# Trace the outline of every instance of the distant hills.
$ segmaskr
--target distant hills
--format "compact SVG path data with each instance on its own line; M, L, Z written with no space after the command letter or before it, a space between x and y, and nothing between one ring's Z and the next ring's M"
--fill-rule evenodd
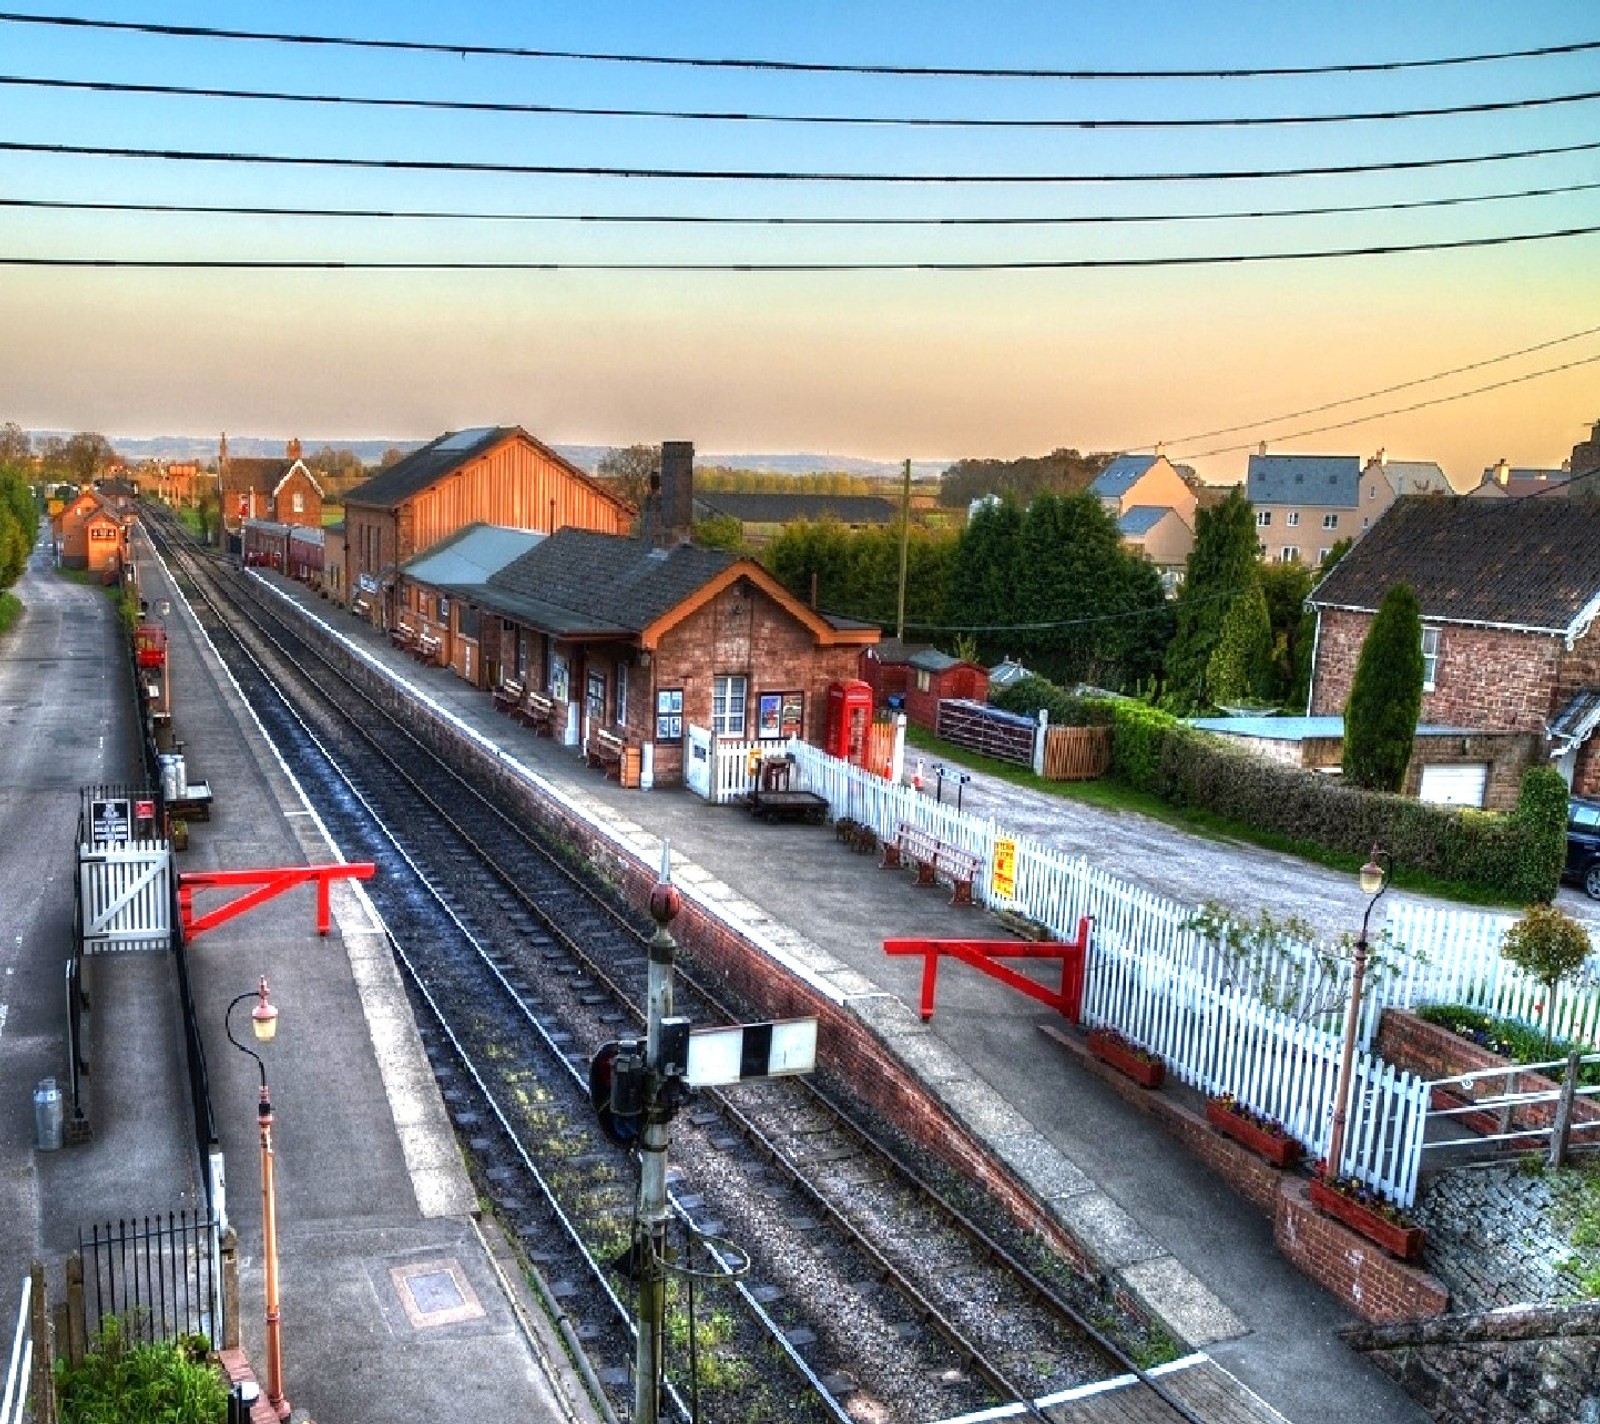
M696 465L757 470L797 476L841 472L868 478L899 479L903 472L903 462L842 455L807 453L753 454L725 454L696 451ZM217 436L162 435L147 437L108 436L114 449L128 460L212 461L218 452ZM426 442L413 440L300 437L302 450L308 455L326 446L353 451L365 464L375 466L389 448L412 452ZM273 457L285 454L286 438L228 434L229 453L243 457ZM591 474L612 447L597 445L554 445L556 452ZM912 471L914 479L936 479L952 462L945 460L913 460ZM52 436L68 438L74 431L29 431L35 443Z

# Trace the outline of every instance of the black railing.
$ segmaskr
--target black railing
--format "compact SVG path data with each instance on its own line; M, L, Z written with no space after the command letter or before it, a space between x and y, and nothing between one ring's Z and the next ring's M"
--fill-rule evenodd
M176 874L172 887L172 943L184 1029L188 1083L195 1143L202 1163L207 1165L218 1143L215 1117L210 1093L207 1061L200 1030L177 902ZM219 1208L213 1197L215 1186L209 1167L205 1174L207 1204L213 1212Z
M109 1317L118 1316L129 1336L149 1341L168 1340L191 1334L220 1340L221 1297L214 1221L209 1213L171 1213L92 1227L88 1238L79 1230L79 1253L82 1261L85 1325L91 1339Z

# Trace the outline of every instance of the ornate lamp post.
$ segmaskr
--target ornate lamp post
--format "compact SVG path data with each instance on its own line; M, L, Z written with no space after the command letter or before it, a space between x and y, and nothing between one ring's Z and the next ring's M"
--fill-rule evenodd
M260 1078L258 1120L260 1137L263 1214L263 1253L265 1284L266 1369L267 1399L279 1418L288 1419L292 1408L283 1393L281 1351L274 1168L272 1137L273 1116L263 1058L253 1049L236 1039L231 1028L231 1014L237 1005L254 996L258 1001L251 1015L255 1040L267 1044L275 1038L278 1011L269 998L267 981L263 975L256 989L235 996L225 1012L225 1032L233 1045L256 1061Z
M1368 958L1368 934L1372 910L1388 887L1392 863L1391 857L1374 844L1368 861L1360 870L1361 890L1370 897L1354 947L1351 980L1339 1072L1336 1082L1333 1114L1323 1174L1331 1181L1339 1176L1344 1145L1348 1099L1350 1095L1353 1058L1358 1028L1364 976Z

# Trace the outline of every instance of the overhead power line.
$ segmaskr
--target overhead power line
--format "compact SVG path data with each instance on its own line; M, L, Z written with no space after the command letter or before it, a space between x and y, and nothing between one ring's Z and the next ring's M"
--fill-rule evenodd
M87 17L0 12L0 23L176 37L435 54L459 58L471 56L714 69L910 77L1051 80L1141 80L1242 79L1395 72L1575 55L1600 49L1600 40L1586 40L1521 49L1405 59L1313 65L1152 69L1069 69L827 62L754 57L718 57L530 47L253 30L96 19Z
M0 86L80 92L336 106L540 116L729 122L787 125L989 129L1153 130L1304 126L1480 115L1567 106L1600 100L1600 90L1444 106L1289 115L1162 118L1146 117L993 117L864 115L566 105L228 88L0 75Z
M1277 208L1259 208L1167 213L1125 213L1060 215L834 216L702 214L681 213L521 212L498 210L373 208L181 203L0 197L0 208L102 212L321 219L369 219L515 222L559 224L844 227L1001 227L1163 224L1360 214L1463 206L1600 190L1599 181L1492 193L1395 202Z
M1440 381L1600 334L1600 326L1592 326L1582 330L1511 351L1353 396L1262 419L1184 436L1166 443L1182 445L1242 431L1258 429L1284 421L1298 419Z
M0 256L0 266L43 268L113 268L172 270L522 272L761 273L943 272L950 273L1053 271L1228 265L1359 257L1484 248L1600 234L1600 224L1556 230L1409 244L1378 244L1349 248L1280 252L1081 259L817 262L794 261L744 262L394 259L390 260L297 259L91 258Z
M1600 141L1446 157L1276 168L1174 171L1143 173L930 173L691 168L570 164L526 164L486 161L365 158L327 155L304 155L0 141L0 151L43 154L149 160L448 173L480 173L684 181L922 185L926 184L1027 186L1230 181L1337 176L1438 169L1572 154L1600 150Z
M1278 441L1292 440L1325 433L1454 402L1600 362L1600 353L1551 367L1459 392L1338 422L1281 434L1273 438ZM1241 444L1185 454L1177 458L1204 458L1246 450L1256 443L1247 441Z

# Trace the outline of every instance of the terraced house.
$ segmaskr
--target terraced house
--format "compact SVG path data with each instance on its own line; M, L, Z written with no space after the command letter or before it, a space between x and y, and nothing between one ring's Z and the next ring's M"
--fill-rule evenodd
M1263 449L1249 458L1245 494L1255 511L1260 556L1271 562L1321 563L1333 546L1343 539L1359 540L1398 498L1405 495L1448 494L1452 490L1442 470L1435 462L1391 461L1383 449L1364 464L1356 455L1269 455Z

